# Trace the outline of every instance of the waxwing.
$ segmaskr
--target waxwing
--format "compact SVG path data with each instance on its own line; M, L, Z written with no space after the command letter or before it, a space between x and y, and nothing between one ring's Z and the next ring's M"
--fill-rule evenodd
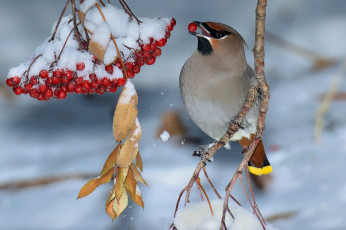
M219 140L226 132L231 121L241 110L246 100L251 84L257 84L253 71L248 65L245 57L244 48L245 42L241 35L233 28L224 24L213 22L199 22L195 21L196 26L201 30L201 33L190 31L191 34L197 37L198 41L197 49L185 63L181 71L179 80L181 96L187 112L191 118L201 130L215 140ZM254 104L243 121L240 125L241 127L230 140L232 141L238 141L244 149L252 142L256 129L258 114L259 98ZM249 162L249 170L252 174L259 175L267 174L271 172L272 168L266 156L262 141L260 141Z

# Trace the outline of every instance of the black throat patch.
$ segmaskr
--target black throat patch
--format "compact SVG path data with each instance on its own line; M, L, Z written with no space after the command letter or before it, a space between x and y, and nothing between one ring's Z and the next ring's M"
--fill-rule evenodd
M198 39L198 51L204 55L208 55L212 53L213 50L211 45L209 41L205 38L201 37L197 37Z

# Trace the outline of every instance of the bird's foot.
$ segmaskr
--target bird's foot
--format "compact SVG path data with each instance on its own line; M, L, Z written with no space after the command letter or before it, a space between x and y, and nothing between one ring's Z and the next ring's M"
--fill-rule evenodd
M239 122L237 118L236 117L232 119L231 122L237 125L237 127L238 125L240 129L244 129L244 128Z
M205 164L206 166L207 162L211 162L212 160L212 159L209 155L208 151L211 146L217 142L218 141L214 141L214 142L208 145L202 145L198 147L196 151L195 150L192 156L196 156L200 157L204 164Z

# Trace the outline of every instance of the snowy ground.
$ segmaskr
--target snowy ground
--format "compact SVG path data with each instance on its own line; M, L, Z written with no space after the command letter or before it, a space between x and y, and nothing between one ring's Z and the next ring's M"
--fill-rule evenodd
M131 204L129 209L113 223L104 211L104 206L110 187L104 185L87 198L76 200L77 194L86 180L69 180L45 186L19 190L0 190L0 229L115 229L166 229L171 224L176 200L180 191L187 183L198 161L190 156L196 145L180 145L173 136L166 143L155 137L162 111L177 110L182 113L185 124L191 128L190 134L202 138L204 143L211 141L197 130L185 114L180 99L178 84L179 71L184 62L196 47L196 40L186 32L186 25L193 20L216 20L232 25L243 35L248 44L248 62L252 63L251 50L253 46L254 16L255 0L190 1L128 1L134 12L140 16L176 17L177 25L167 45L163 49L163 54L152 67L145 66L142 72L133 81L139 93L139 118L142 124L143 132L140 149L144 164L144 176L150 187L141 187L145 205L144 211L139 207ZM346 107L344 101L334 101L326 115L322 144L316 144L313 139L316 112L321 102L321 95L329 90L332 79L342 68L342 64L316 72L310 70L312 61L282 49L266 41L266 69L268 81L271 87L271 97L264 142L274 170L272 184L264 191L254 191L264 218L291 212L291 217L270 222L279 229L346 229L346 183L343 163L346 159ZM114 147L112 132L112 116L117 96L109 94L93 97L70 96L63 101L39 102L23 96L8 100L0 91L0 183L46 176L75 173L91 173L100 171L107 156ZM267 29L284 38L327 57L334 57L343 62L346 57L346 13L346 0L319 1L313 0L291 1L269 1ZM4 82L8 69L24 61L49 34L52 25L58 17L65 1L40 1L0 0L0 51L0 82ZM219 192L223 191L241 158L239 146L234 143L231 153L223 149L207 167L209 173ZM238 185L233 194L245 205L245 200ZM344 77L339 86L339 91L345 91L346 81ZM199 202L196 190L193 190L192 201Z

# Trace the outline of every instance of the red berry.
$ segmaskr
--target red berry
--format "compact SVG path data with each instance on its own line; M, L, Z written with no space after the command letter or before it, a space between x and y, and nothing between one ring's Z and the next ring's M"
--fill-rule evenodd
M125 65L125 66L127 70L131 70L134 66L134 64L130 62L127 62Z
M39 96L39 92L35 87L33 90L32 88L29 92L29 95L34 98L37 98Z
M167 31L165 35L166 40L169 39L171 35L170 31Z
M12 79L11 78L7 78L6 83L9 87L13 87Z
M89 79L92 81L96 80L97 77L95 73L91 73L93 74L89 74Z
M33 76L30 78L30 82L34 85L38 84L38 81L36 76Z
M82 61L81 63L77 63L76 68L77 70L81 71L85 69L85 65Z
M66 72L65 70L64 76L68 78L67 79L71 80L73 77L74 72L71 70L67 70Z
M83 81L83 77L78 77L75 81L76 84L78 85L82 85Z
M53 90L49 88L44 92L44 96L49 99L50 98L53 96Z
M140 71L140 66L136 66L133 68L133 72L136 74L138 74Z
M127 70L127 74L128 78L131 78L131 80L134 76L134 72L130 70L128 72Z
M45 98L44 94L40 93L37 98L39 101L45 100Z
M113 65L109 65L105 66L106 73L107 72L110 74L114 73L113 72Z
M61 78L57 77L58 76L54 76L50 79L52 79L52 84L59 84L61 82Z
M28 83L24 86L27 91L30 91L32 89L33 85L30 83Z
M144 51L149 52L150 50L150 45L148 44L146 45L144 45L143 48Z
M78 86L75 87L75 93L79 94L82 93L83 89L82 87L78 85Z
M70 92L74 92L75 88L75 84L73 82L69 82L67 85L67 91Z
M82 84L83 88L89 91L91 87L88 80L84 80Z
M67 94L64 90L59 90L57 94L57 98L60 99L62 99L66 98Z
M45 84L41 85L40 84L38 88L39 90L39 91L43 93L44 92L48 89L48 86Z
M163 38L155 42L157 46L162 47L167 43L165 42L167 42L165 38Z
M171 31L173 30L173 25L171 24L172 25L168 25L167 28L170 32Z
M48 78L49 72L46 70L41 70L39 74L39 76L43 79L44 79Z
M52 85L53 84L52 79L53 78L48 77L45 82L47 85Z
M91 87L94 89L98 88L99 85L94 79L91 83Z
M124 86L126 82L127 81L123 78L119 78L117 81L117 85L120 86Z
M13 90L16 95L18 95L22 94L23 90L22 88L18 86L19 87L14 87Z
M139 58L138 60L137 58L137 65L139 66L143 66L144 64L143 58Z
M21 82L21 78L17 76L16 76L12 78L12 81L13 85L17 85Z
M154 42L154 38L153 37L149 37L149 42L150 44Z
M162 53L160 48L157 48L154 53L155 56L160 56L161 54Z
M155 63L155 58L151 56L151 58L150 56L146 62L146 64L151 65Z
M61 87L61 91L62 90L66 92L68 91L68 87L65 85Z
M63 75L63 74L61 70L56 70L53 72L53 76L57 78L61 78Z
M109 86L111 83L110 79L106 77L102 78L102 84L105 86Z
M193 33L194 32L197 30L197 24L193 22L189 24L188 27L188 31Z
M96 89L96 92L101 95L105 93L106 90L104 86L100 85L102 86L98 86L100 87Z
M157 44L153 43L151 44L150 45L150 50L155 51L156 49L156 45Z
M171 25L175 26L176 25L176 21L173 17L171 20Z
M115 63L115 64L120 70L122 67L122 65L120 60L118 58Z
M113 84L111 88L108 90L111 92L116 92L117 90L117 85L115 84Z

